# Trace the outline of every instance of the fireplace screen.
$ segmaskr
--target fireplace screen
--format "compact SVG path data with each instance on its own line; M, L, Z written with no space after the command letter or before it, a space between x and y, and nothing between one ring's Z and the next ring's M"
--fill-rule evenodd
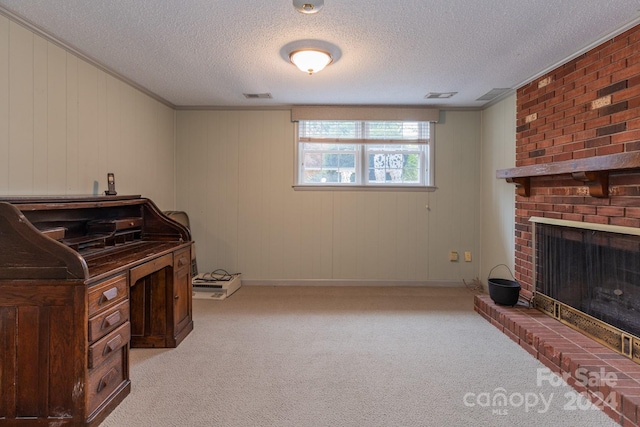
M619 233L606 230L574 228L573 226L537 223L534 228L535 232L535 281L536 291L640 338L640 236Z

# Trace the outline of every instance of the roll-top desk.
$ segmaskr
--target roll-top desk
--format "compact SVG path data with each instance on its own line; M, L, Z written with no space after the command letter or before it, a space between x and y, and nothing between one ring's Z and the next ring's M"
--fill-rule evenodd
M0 197L0 425L17 426L96 426L130 393L129 347L176 347L192 330L191 257L192 243L188 229L164 215L151 200L137 196L78 196L74 197Z

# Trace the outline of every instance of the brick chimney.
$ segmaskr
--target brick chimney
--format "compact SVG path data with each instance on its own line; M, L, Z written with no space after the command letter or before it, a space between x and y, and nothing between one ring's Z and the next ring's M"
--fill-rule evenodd
M522 87L517 90L517 122L516 167L544 164L629 152L640 151L640 26L636 26ZM640 227L640 169L609 174L609 197L591 197L584 182L573 179L570 174L532 177L530 181L530 197L516 196L516 229L515 233L516 277L526 291L532 291L532 258L531 225L527 219L532 216L635 227Z

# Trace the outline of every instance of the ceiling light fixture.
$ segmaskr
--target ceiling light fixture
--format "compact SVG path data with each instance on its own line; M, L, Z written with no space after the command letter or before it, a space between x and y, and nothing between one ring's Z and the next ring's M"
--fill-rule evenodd
M323 8L324 4L324 0L293 0L293 5L296 10L301 13L306 14L314 14L318 12Z
M311 75L320 71L323 69L333 61L332 55L325 51L317 49L302 49L291 52L289 55L290 62L292 63L302 71Z

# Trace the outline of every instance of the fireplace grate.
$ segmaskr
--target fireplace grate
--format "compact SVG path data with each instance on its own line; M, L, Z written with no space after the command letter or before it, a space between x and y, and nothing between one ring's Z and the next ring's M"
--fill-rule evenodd
M588 336L598 342L640 364L640 338L634 336L611 325L541 293L536 292L533 300L535 308L550 316L555 318L562 323Z

